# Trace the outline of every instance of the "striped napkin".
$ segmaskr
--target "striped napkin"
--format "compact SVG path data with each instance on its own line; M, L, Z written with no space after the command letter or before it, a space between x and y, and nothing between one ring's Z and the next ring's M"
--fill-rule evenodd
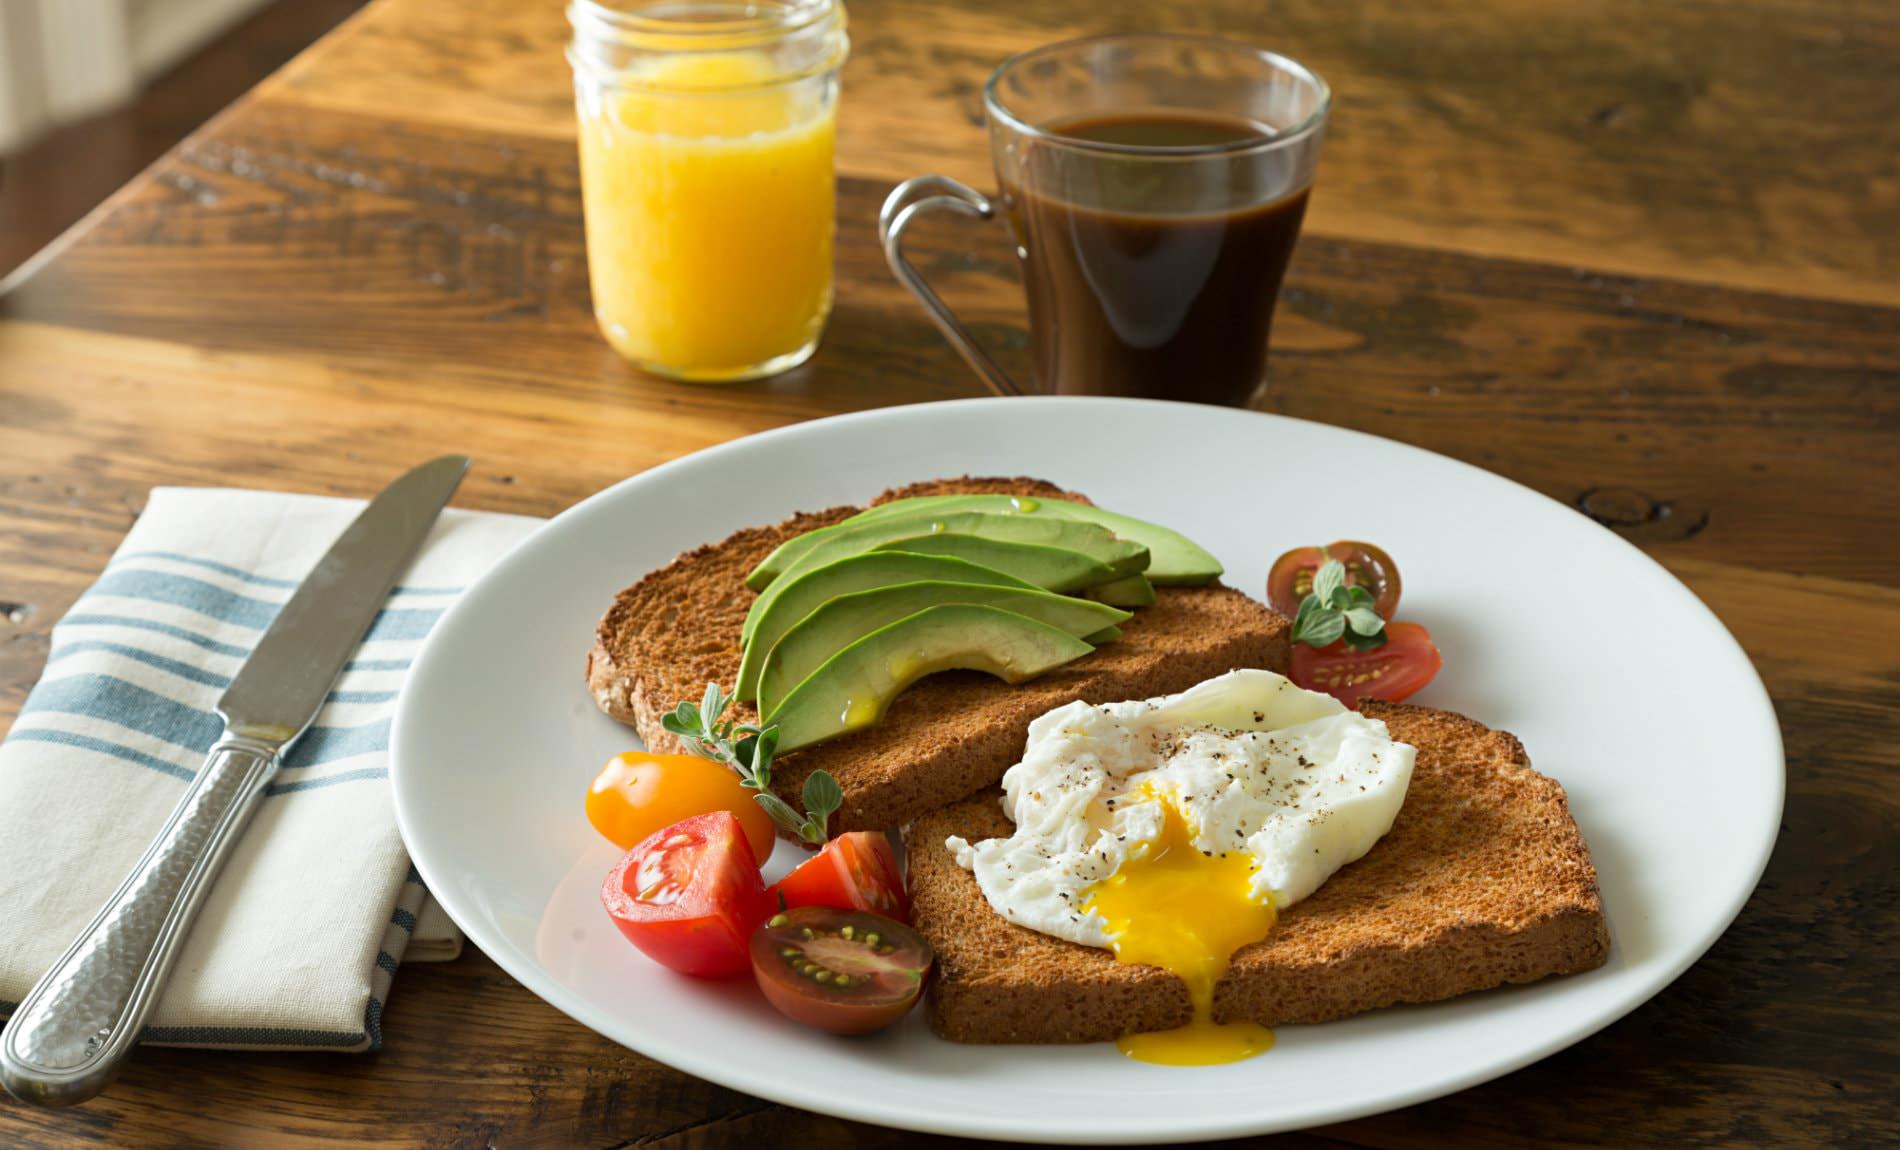
M102 575L55 628L44 674L0 748L0 1014L9 1013L116 889L167 817L221 729L214 703L299 581L363 506L355 501L251 491L159 488ZM261 1049L369 1050L380 1046L380 1013L399 963L453 959L461 949L461 936L428 896L397 834L388 779L389 729L398 688L425 635L462 589L539 525L530 518L447 510L377 619L310 730L294 745L201 911L143 1040L162 1044Z

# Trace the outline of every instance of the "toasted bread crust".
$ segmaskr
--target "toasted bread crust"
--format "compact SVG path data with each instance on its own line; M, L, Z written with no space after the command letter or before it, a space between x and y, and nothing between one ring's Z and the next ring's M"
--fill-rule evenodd
M1451 712L1394 704L1367 703L1365 713L1385 721L1394 737L1419 749L1412 785L1394 827L1366 857L1336 873L1317 893L1288 910L1265 940L1241 950L1216 991L1215 1016L1271 1025L1328 1021L1395 1003L1436 1001L1491 987L1591 969L1607 960L1610 940L1590 856L1558 783L1533 771L1518 739ZM938 974L927 1005L932 1026L948 1040L977 1043L1067 1043L1111 1040L1124 1034L1180 1026L1191 1016L1184 983L1156 967L1118 965L1107 951L1057 940L1009 923L992 911L971 874L958 867L943 842L952 833L975 841L1011 831L993 792L919 818L907 832L915 924L938 951Z
M819 768L832 772L844 790L844 804L831 820L832 831L890 829L996 783L1021 750L1028 721L1049 709L1076 698L1101 702L1171 693L1240 666L1285 671L1289 653L1287 620L1243 594L1218 585L1157 588L1157 601L1122 626L1123 638L1030 683L1012 686L973 671L930 675L899 696L876 726L782 757L774 768L774 790L794 804L806 777ZM860 509L844 507L797 515L775 526L749 528L684 554L621 592L601 620L586 664L589 690L604 712L635 727L651 750L684 749L659 723L681 700L698 700L708 681L732 684L740 661L740 629L755 594L744 586L744 576L779 544L804 532L839 522ZM923 495L997 493L1078 500L1083 498L1040 479L963 477L920 483L883 493L872 504ZM746 719L757 715L750 705L740 705Z

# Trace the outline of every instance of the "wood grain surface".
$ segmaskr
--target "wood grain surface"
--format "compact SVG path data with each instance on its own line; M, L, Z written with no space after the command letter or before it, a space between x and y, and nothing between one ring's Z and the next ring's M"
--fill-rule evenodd
M1863 0L1609 0L1594 6L1487 0L1453 8L1361 0L1176 0L1136 7L1063 0L858 0L841 126L839 307L817 358L759 385L697 389L636 376L592 333L560 4L381 0L162 160L11 282L0 300L0 722L8 722L41 669L51 625L96 574L156 483L235 484L364 496L406 464L454 444L480 461L457 504L543 515L654 463L737 436L823 414L977 394L978 385L886 274L872 234L876 203L896 178L933 170L988 184L977 89L1005 54L1069 33L1139 25L1240 35L1304 59L1336 85L1338 101L1308 228L1288 279L1262 408L1365 430L1446 453L1524 482L1615 528L1680 575L1732 628L1766 679L1784 728L1790 781L1782 837L1759 891L1711 953L1650 1004L1590 1040L1497 1082L1393 1114L1246 1145L1290 1147L1893 1145L1900 1132L1900 332L1900 12ZM418 1146L453 1147L960 1146L799 1113L696 1081L593 1036L472 953L454 964L404 968L385 1016L386 1049L369 1057L144 1051L109 1095L79 1110L47 1113L0 1101L0 1146ZM1014 372L1027 373L1019 289L1002 233L935 219L918 230L918 257ZM1693 669L1651 651L1632 654L1631 690L1662 692Z

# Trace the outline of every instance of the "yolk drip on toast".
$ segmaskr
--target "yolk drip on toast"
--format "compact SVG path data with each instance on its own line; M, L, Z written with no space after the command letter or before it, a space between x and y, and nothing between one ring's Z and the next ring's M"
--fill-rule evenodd
M1255 863L1246 853L1204 854L1194 846L1192 830L1174 802L1155 795L1165 806L1163 834L1144 852L1132 858L1090 891L1083 907L1103 915L1117 962L1154 965L1172 972L1187 984L1193 1009L1192 1022L1174 1030L1126 1035L1117 1046L1130 1059L1170 1065L1209 1065L1238 1061L1264 1052L1274 1043L1271 1030L1250 1022L1216 1023L1212 1016L1213 993L1235 950L1264 938L1276 919L1273 906L1254 901L1248 893Z

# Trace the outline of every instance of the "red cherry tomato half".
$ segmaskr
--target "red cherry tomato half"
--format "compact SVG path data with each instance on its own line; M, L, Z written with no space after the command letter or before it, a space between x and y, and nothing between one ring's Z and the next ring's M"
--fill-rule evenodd
M887 1027L908 1012L920 998L935 958L931 946L906 925L873 913L803 906L772 916L751 938L751 958L755 977L766 998L785 1015L803 1024L838 1034L861 1034Z
M1400 622L1385 625L1386 644L1370 651L1352 651L1343 640L1318 650L1304 644L1293 645L1290 677L1297 686L1331 695L1348 706L1356 707L1363 698L1399 702L1427 684L1441 668L1443 658L1423 625Z
M721 810L689 818L657 831L629 851L606 878L601 893L603 904L624 936L649 957L677 972L702 977L726 977L744 973L751 965L748 942L753 931L776 907L767 893L740 823L729 811Z
M1291 618L1297 614L1300 604L1311 591L1314 574L1327 559L1337 559L1346 567L1346 585L1363 587L1374 596L1374 609L1382 618L1391 619L1399 602L1402 586L1397 566L1388 553L1376 545L1357 541L1335 541L1325 548L1307 547L1290 550L1276 560L1269 574L1267 590L1269 602L1275 610Z
M787 907L815 906L868 911L909 922L909 902L894 852L887 837L882 832L850 832L830 840L819 854L802 863L775 887Z

